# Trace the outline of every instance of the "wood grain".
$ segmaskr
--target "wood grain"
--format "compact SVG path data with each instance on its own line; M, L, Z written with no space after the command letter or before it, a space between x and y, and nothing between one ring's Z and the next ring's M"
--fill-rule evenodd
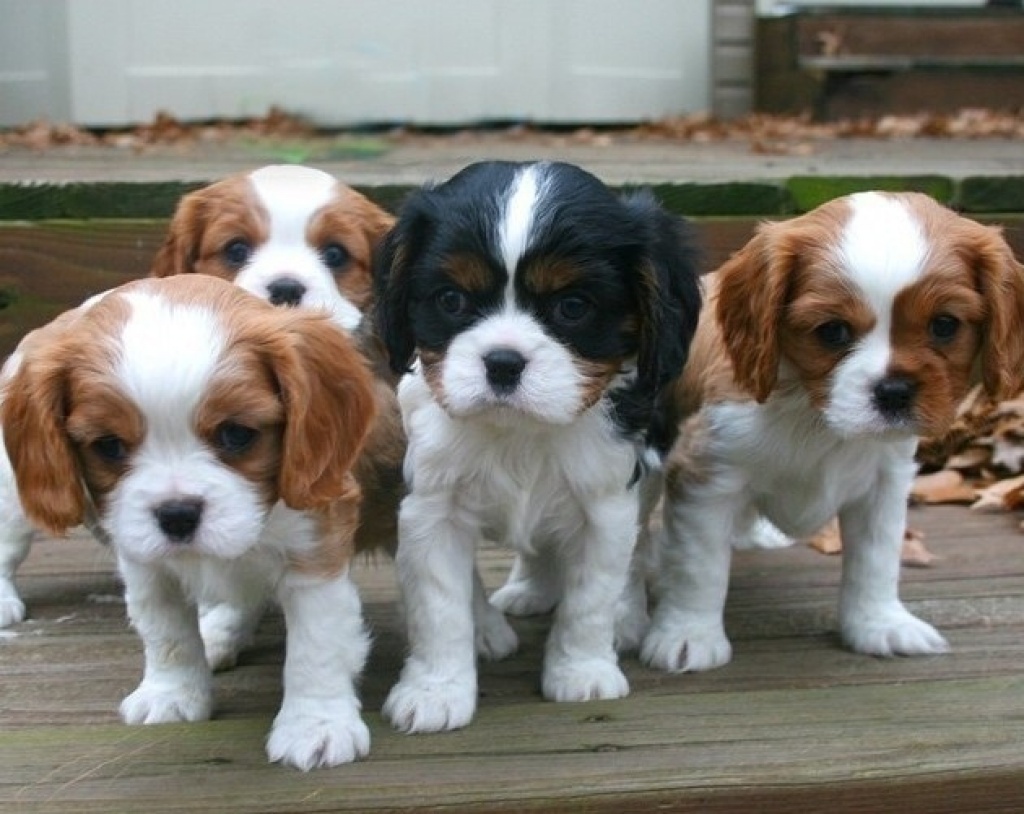
M736 656L726 668L702 674L670 675L646 669L630 656L623 660L633 693L623 701L557 705L540 700L537 678L548 617L515 620L521 651L504 662L481 665L479 713L467 729L442 735L404 736L391 731L378 713L384 696L397 677L404 651L392 565L385 559L359 563L357 575L376 642L361 692L373 739L371 758L353 765L305 774L265 764L262 744L279 698L283 627L279 614L271 612L237 669L218 675L216 719L202 724L130 728L117 723L116 706L141 675L141 650L124 617L109 552L83 536L37 542L22 572L21 584L33 617L0 638L0 810L23 812L191 811L216 812L366 811L760 811L911 812L1016 811L1024 802L1024 574L1019 561L1023 539L1009 515L977 515L957 507L912 510L912 521L941 560L929 569L905 569L903 594L910 607L942 627L955 651L942 657L884 660L841 650L834 633L839 561L805 548L737 553L727 618ZM488 547L480 553L488 586L499 585L510 561L507 553Z

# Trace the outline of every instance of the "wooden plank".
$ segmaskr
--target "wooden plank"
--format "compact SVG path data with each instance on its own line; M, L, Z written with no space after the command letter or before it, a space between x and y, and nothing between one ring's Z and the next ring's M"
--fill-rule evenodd
M857 56L895 56L940 58L1019 57L1024 50L1024 16L1018 11L990 11L986 13L948 10L938 14L844 12L796 15L796 51L802 56L819 56L826 50L838 55Z
M86 221L0 222L0 358L7 355L26 332L48 321L61 312L78 304L90 295L148 273L151 261L166 232L166 220L94 220ZM739 217L702 217L692 218L703 253L702 271L716 268L749 239L762 216ZM981 221L1004 225L1006 236L1019 257L1024 257L1024 214L987 214L976 216ZM668 207L678 203L671 190L658 189ZM845 179L844 191L849 191L857 179ZM980 189L973 196L977 206L985 191ZM678 194L688 200L693 191L688 189ZM884 179L898 185L898 179Z
M127 728L116 721L116 703L139 678L141 651L125 620L109 552L83 536L37 542L20 578L33 617L0 638L0 809L19 812L194 811L598 811L812 811L859 812L905 810L909 812L1016 811L1024 800L1024 674L1024 578L1018 562L1022 537L1010 515L977 515L960 508L913 509L912 524L925 531L929 546L943 558L930 569L905 569L903 593L910 606L945 628L954 654L933 658L884 660L849 653L839 647L833 632L839 561L805 548L737 553L727 623L736 645L735 661L723 669L697 675L670 675L646 669L630 656L623 661L634 692L626 700L575 705L543 703L538 692L539 665L548 618L515 620L521 651L505 662L482 665L480 710L474 723L458 733L410 737L394 733L379 716L380 704L400 669L404 648L391 563L384 558L358 564L357 575L376 642L361 692L374 742L369 760L307 775L265 764L262 743L279 697L279 673L283 652L281 618L271 613L237 669L217 676L217 717L204 724ZM487 585L499 585L510 561L507 553L488 547L481 554Z

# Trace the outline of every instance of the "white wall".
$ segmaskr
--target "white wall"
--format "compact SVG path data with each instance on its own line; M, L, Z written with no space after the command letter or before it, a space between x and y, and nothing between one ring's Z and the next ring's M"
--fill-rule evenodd
M554 123L630 121L708 109L710 102L711 0L391 0L173 0L0 0L0 124L15 124L42 115L86 125L110 126L149 121L161 109L185 120L262 115L272 104L308 116L322 126L379 123L455 124L488 120L529 120Z

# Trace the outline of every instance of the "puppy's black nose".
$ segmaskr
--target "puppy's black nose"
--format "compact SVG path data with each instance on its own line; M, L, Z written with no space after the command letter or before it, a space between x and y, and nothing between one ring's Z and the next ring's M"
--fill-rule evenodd
M203 509L203 501L195 498L185 498L166 501L157 506L153 511L160 529L173 542L187 542L195 532L199 525Z
M516 350L505 348L498 348L487 353L483 357L488 382L496 393L508 393L516 388L527 363L526 358Z
M908 412L913 405L917 390L917 384L912 380L902 376L891 376L883 379L875 385L873 396L877 409L885 415L896 415Z
M270 303L276 306L296 306L300 304L307 289L300 281L286 277L271 282L267 287Z

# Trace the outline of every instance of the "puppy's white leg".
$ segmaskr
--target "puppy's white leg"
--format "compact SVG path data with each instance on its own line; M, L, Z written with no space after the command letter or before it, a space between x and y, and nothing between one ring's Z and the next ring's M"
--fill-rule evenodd
M671 671L700 671L722 666L731 659L731 645L724 631L723 613L728 586L735 512L730 498L698 496L686 492L666 499L664 510L665 527L659 559L658 599L649 631L641 648L641 659L651 666Z
M898 596L900 556L906 520L906 484L895 477L882 476L875 490L857 502L842 509L839 514L840 531L843 542L839 618L841 636L845 644L855 651L880 656L937 654L949 651L949 645L936 629L907 611Z
M473 598L475 530L453 517L454 508L448 500L425 498L413 493L403 501L399 517L399 544L396 565L406 617L410 651L399 680L386 699L382 712L397 729L411 733L449 730L466 726L474 715L477 698L477 678L474 649Z
M234 668L242 650L251 643L264 611L264 602L262 596L258 594L240 596L229 601L199 604L199 623L207 661L213 672Z
M369 637L364 627L359 596L347 570L337 577L327 578L292 573L286 574L276 593L284 611L287 633L283 682L284 694L281 707L274 721L266 746L269 759L305 770L347 763L369 754L370 733L362 719L355 684L363 669L369 648Z
M663 479L660 469L652 468L644 476L640 483L639 531L637 541L631 561L627 585L618 603L615 627L615 645L618 652L638 651L650 624L648 609L648 582L654 571L655 544L653 539L651 526L652 516L661 493Z
M25 618L26 608L16 588L15 573L28 554L35 531L18 516L0 519L0 628L20 622Z
M3 440L0 434L0 628L20 622L25 618L25 606L16 588L14 579L17 570L28 554L34 531L22 510L13 473L3 447Z
M119 711L127 724L148 724L204 720L210 717L213 699L211 674L205 659L195 606L186 599L176 578L160 569L130 561L122 557L118 563L125 583L128 615L143 642L145 658L144 677L138 688L122 701Z
M618 665L614 642L617 601L624 591L637 534L638 500L635 490L621 495L601 497L587 507L588 517L584 529L560 548L564 578L562 596L546 645L541 691L546 698L556 701L582 701L619 698L629 694L628 682Z
M485 659L495 661L500 660L514 653L518 646L518 638L502 612L488 601L485 588L478 569L474 568L473 607L476 653Z
M549 613L557 604L560 598L562 578L557 558L550 549L535 552L520 552L516 556L505 584L492 594L490 601L497 609L514 616L529 616Z

